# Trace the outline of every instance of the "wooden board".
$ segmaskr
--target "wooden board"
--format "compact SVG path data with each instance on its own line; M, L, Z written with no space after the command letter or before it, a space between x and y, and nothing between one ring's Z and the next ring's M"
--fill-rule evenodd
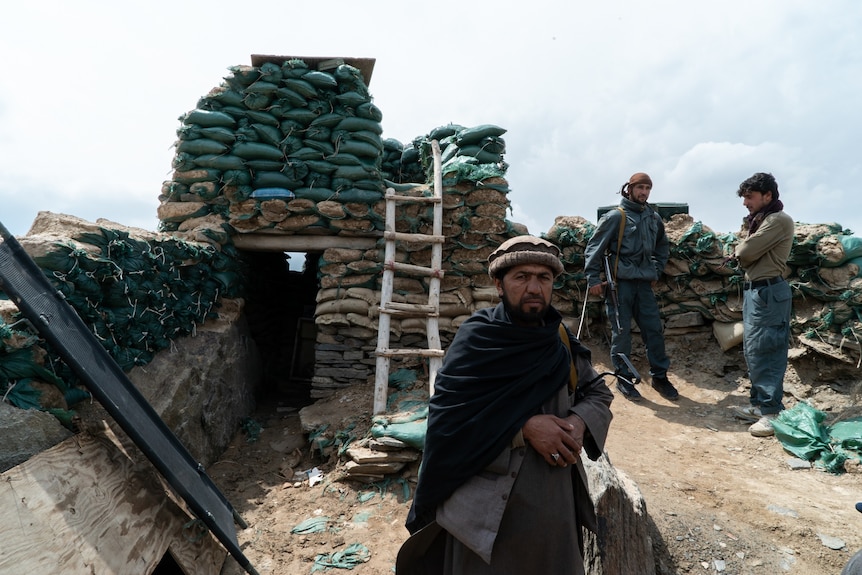
M212 534L186 527L193 518L181 505L181 500L174 496L153 467L127 438L126 445L106 426L93 434L79 434L3 473L0 480L0 573L87 575L99 573L150 575L168 550L186 575L218 575L227 553Z

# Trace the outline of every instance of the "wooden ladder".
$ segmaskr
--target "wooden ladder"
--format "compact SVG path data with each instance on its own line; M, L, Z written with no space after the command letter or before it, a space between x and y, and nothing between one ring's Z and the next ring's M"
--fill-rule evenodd
M440 282L444 274L442 267L442 248L445 238L442 234L442 184L441 153L438 141L434 139L431 143L434 163L434 184L432 196L415 196L397 195L392 188L387 189L385 197L386 202L384 266L378 324L378 336L373 411L375 415L385 412L387 402L390 359L396 356L413 356L429 358L429 396L433 395L435 378L444 356L439 335L439 316ZM390 349L390 323L392 317L426 317L427 348ZM400 203L422 203L433 204L433 220L432 235L395 232L396 206ZM407 275L429 277L429 295L427 305L392 302L394 276L396 271ZM432 251L431 267L395 262L396 241L431 244Z

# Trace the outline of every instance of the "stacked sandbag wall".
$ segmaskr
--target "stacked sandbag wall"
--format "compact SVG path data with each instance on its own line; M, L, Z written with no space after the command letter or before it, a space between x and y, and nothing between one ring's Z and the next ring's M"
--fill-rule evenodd
M201 98L194 109L181 116L171 179L163 183L159 213L162 231L182 231L195 226L199 218L216 215L238 233L267 231L333 234L382 230L383 220L371 207L383 196L381 111L374 104L361 71L345 62L319 71L298 58L281 62L266 62L258 66L233 66L223 83Z
M101 221L94 224L74 217L41 212L27 235L19 239L20 243L124 372L149 364L158 352L171 347L175 340L195 334L198 327L208 320L218 318L220 308L234 311L242 308L244 285L243 269L235 249L230 245L196 241L177 235L158 234ZM65 424L71 426L75 404L89 399L76 374L36 332L10 301L0 311L0 396L18 408L48 410Z
M315 374L311 393L313 398L327 397L337 389L359 382L373 382L376 361L377 334L384 253L382 240L375 248L365 250L337 248L326 249L320 260L320 282L315 319L318 330ZM486 258L495 247L510 237L526 232L525 228L506 220L508 186L505 179L498 176L479 181L464 180L454 171L444 177L442 227L449 240L443 245L442 264L444 275L441 281L439 328L443 348L447 347L459 325L477 309L494 305L498 300L495 287L487 272ZM393 318L391 318L389 348L427 348L426 320L422 318ZM413 203L399 210L396 220L396 232L432 234L433 208ZM419 304L428 304L429 279L395 274L392 301ZM425 267L431 267L431 245L398 242L395 261ZM429 193L426 185L399 192L404 195ZM393 360L393 370L402 364L415 367L418 360Z

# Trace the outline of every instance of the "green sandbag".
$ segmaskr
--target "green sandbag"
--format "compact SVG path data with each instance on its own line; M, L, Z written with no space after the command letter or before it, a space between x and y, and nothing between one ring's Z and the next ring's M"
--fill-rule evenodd
M261 142L278 147L282 139L282 133L277 127L260 124L251 124L252 129L255 131Z
M478 126L464 129L457 133L456 140L457 144L462 147L473 144L479 144L484 138L501 136L506 133L506 129L490 124L484 124Z
M382 133L382 127L378 121L353 116L343 118L337 126L337 128L351 132L365 130L380 134Z
M239 142L233 147L232 152L235 155L245 159L276 160L281 160L284 156L281 150L274 146L258 142Z
M243 104L250 110L262 111L269 108L273 100L273 96L268 93L247 93L243 99Z
M286 87L279 87L275 94L277 98L274 104L285 109L300 108L307 105L307 101L305 97L299 93L292 90Z
M305 100L318 97L317 91L313 84L303 78L286 78L282 80L282 86L287 89L301 96Z
M329 89L337 87L337 82L332 75L324 71L309 70L301 76L302 79L319 89Z
M253 178L253 186L255 189L262 188L278 188L293 189L302 185L302 180L295 180L280 172L256 172Z
M243 115L253 122L277 127L279 124L279 119L267 111L259 110L245 109Z
M236 126L236 122L233 117L228 114L219 111L215 111L195 109L180 117L181 121L186 124L195 124L204 127L227 127L231 128Z
M376 105L371 102L367 102L356 107L355 112L357 117L372 120L376 122L381 122L383 115L381 110Z
M423 420L385 425L378 423L371 427L371 435L376 438L385 437L391 437L399 440L410 446L420 450L424 449L424 442L427 429L427 420Z
M187 153L196 156L210 154L221 154L227 152L229 148L226 144L217 141L203 138L188 140L180 140L176 147L177 153Z

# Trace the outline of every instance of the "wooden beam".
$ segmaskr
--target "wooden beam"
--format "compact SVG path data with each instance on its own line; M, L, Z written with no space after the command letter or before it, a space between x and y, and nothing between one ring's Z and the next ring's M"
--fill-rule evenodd
M237 249L249 251L311 252L321 252L329 248L358 249L362 250L375 248L379 239L372 237L338 236L319 236L284 235L257 233L235 234L232 239Z

